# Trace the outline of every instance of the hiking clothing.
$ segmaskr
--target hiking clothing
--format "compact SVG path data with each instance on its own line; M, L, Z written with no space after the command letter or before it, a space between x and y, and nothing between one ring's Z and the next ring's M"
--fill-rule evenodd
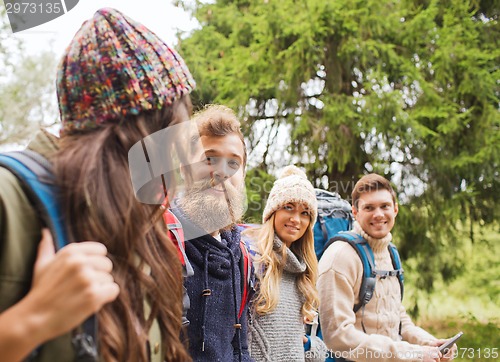
M41 231L42 225L36 212L27 198L17 177L5 168L0 167L0 305L0 313L4 311L22 299L29 291L39 243L41 239ZM35 351L36 355L29 361L44 362L73 362L75 358L71 338L71 332L46 342ZM39 132L27 148L31 150L37 152L49 159L57 150L58 138L46 132ZM155 320L149 332L150 354L150 361L159 362L163 360L161 352L161 334L157 320ZM145 316L149 315L150 307L146 300L144 304Z
M36 259L38 244L41 239L41 230L42 226L37 214L24 192L18 179L7 169L0 167L0 298L0 313L20 301L28 292L30 288L34 264ZM74 353L71 343L71 334L69 333L45 343L34 360L38 362L69 361L74 361ZM54 141L56 137L45 133L38 133L28 148L47 157L56 150Z
M190 300L190 308L187 313L188 321L189 351L193 361L205 362L210 361L228 362L233 361L252 361L249 355L247 340L247 314L246 307L240 319L238 315L242 300L242 281L245 282L240 273L239 265L242 254L240 247L241 238L239 229L235 227L228 231L220 231L220 241L200 230L177 205L172 210L182 224L185 235L185 246L188 259L194 271L194 275L186 278L184 283ZM196 237L192 235L203 235Z
M304 321L301 310L305 299L298 288L297 277L306 271L306 263L287 248L279 238L275 235L273 249L281 260L280 250L285 246L286 254L286 260L279 286L279 300L275 309L263 316L253 312L249 326L249 340L251 357L257 362L277 362L324 361L326 350L324 343L317 337L310 337L310 349L306 350L302 339L305 334Z
M319 262L318 288L320 299L320 322L323 338L329 349L335 352L350 352L347 360L360 361L423 361L423 345L430 345L437 339L425 331L414 325L402 304L400 284L397 277L377 278L374 294L371 301L354 313L353 306L359 302L359 293L363 276L363 268L362 263L354 248L346 242L337 241L326 250ZM390 233L382 239L375 239L366 234L355 221L353 230L367 240L374 253L375 268L379 270L394 270L388 248L388 244L393 239ZM402 341L399 334L400 322ZM362 323L367 330L364 334Z

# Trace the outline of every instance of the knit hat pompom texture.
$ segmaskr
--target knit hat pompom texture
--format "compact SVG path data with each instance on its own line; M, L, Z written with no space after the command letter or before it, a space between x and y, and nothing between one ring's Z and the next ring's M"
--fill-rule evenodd
M155 110L170 105L177 99L193 90L195 83L184 61L175 50L167 45L156 35L143 25L129 18L115 9L104 8L97 11L92 18L84 23L66 50L58 69L57 80L57 89L61 119L63 124L63 132L67 133L96 127L107 122L118 122L129 116L137 115L143 111Z
M313 225L317 217L317 201L314 188L307 178L306 174L301 170L292 164L291 166L286 166L279 178L275 181L268 198L263 214L263 224L272 216L272 214L276 211L288 203L302 203L307 206L311 214L311 221Z

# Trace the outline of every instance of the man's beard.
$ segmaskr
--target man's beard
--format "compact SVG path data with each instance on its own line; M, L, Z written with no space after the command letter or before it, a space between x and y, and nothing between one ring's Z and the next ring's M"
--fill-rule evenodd
M232 228L243 216L245 209L245 197L244 188L237 189L228 181L216 185L218 189L222 188L225 192L220 192L220 195L214 194L211 190L213 186L211 180L201 180L194 183L186 188L185 194L179 199L179 204L182 209L191 220L208 234L221 230L226 230Z

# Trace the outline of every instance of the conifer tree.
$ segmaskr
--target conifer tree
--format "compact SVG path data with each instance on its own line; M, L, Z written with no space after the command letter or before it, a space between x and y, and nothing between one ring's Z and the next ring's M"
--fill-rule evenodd
M306 168L313 183L348 196L354 183L362 173L378 172L391 179L398 190L401 210L395 230L402 257L419 256L420 287L430 290L437 274L450 279L460 270L461 259L456 257L455 246L465 226L470 238L474 239L472 225L498 224L500 213L500 146L499 6L496 0L418 0L279 0L217 0L210 3L196 2L190 10L200 23L200 28L180 38L180 50L198 82L195 100L200 103L222 102L240 112L250 145L250 154L259 149L263 150L254 161L260 171L270 172L291 162L298 163ZM277 152L285 141L287 152ZM190 2L179 2L189 9Z

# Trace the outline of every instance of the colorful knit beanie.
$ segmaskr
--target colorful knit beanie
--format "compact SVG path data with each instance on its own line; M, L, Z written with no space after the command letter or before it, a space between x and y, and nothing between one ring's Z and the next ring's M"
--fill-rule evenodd
M57 89L61 119L63 124L63 133L67 133L94 128L106 122L119 122L129 116L137 115L141 112L160 109L171 104L177 99L194 89L195 83L182 58L149 29L114 9L105 8L97 11L92 19L85 21L66 50L58 69L57 80Z
M314 188L307 178L306 174L302 170L292 165L286 167L278 179L274 183L267 201L263 214L263 224L272 216L272 214L276 211L288 203L304 203L308 207L311 214L311 221L314 226L317 216L317 200L315 194Z

